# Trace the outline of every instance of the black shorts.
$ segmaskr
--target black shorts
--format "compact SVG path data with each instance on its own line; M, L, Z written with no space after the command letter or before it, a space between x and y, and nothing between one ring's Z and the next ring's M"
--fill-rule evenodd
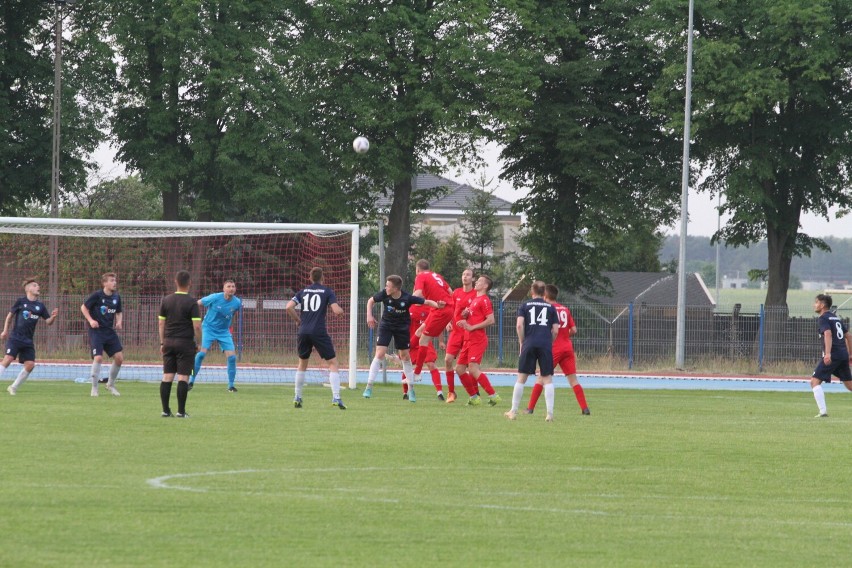
M380 323L377 335L377 345L387 347L390 345L391 338L393 338L396 350L406 350L410 348L410 336L408 326L403 327L399 326L385 326Z
M171 374L175 373L178 375L189 376L192 372L194 365L195 356L197 352L197 346L194 340L186 339L165 339L163 347L163 370L164 374Z
M518 372L530 375L535 374L536 370L536 364L537 362L541 376L549 376L553 375L554 369L553 362L552 347L524 346L519 357L518 368Z
M327 334L299 334L297 349L299 359L309 359L313 348L315 348L323 360L330 360L336 357L334 346L330 336Z
M92 357L106 353L110 358L116 353L123 351L123 347L117 334L113 331L105 332L90 328L88 331Z
M852 370L850 370L849 359L832 359L830 364L826 365L823 360L820 360L812 376L826 383L830 383L832 379L832 375L837 377L844 382L852 380Z
M9 339L6 344L6 348L5 355L10 356L14 359L17 358L19 362L23 364L28 361L35 361L35 352L34 345L21 342Z

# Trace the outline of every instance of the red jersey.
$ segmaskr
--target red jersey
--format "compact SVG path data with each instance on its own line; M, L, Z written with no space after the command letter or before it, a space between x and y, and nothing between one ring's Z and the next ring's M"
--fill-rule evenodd
M571 328L575 327L575 323L569 309L555 302L550 303L556 310L559 322L559 328L557 336L553 344L553 352L560 348L572 348L572 344L570 332Z
M431 306L412 304L409 309L411 322L409 331L412 342L416 339L415 332L425 321L432 309Z
M475 325L485 321L489 315L493 314L492 302L487 294L479 296L479 294L473 298L469 306L470 314L467 319L468 325ZM482 338L486 338L486 332L484 328L466 332L466 338L471 339Z
M437 302L444 301L447 306L452 306L453 298L452 293L452 289L443 277L437 273L429 271L425 271L417 275L415 281L414 290L421 290L425 299L431 300Z
M453 318L453 329L455 329L459 320L464 319L461 314L464 309L469 307L471 302L476 296L477 292L472 287L470 291L465 291L463 287L453 290L454 311Z

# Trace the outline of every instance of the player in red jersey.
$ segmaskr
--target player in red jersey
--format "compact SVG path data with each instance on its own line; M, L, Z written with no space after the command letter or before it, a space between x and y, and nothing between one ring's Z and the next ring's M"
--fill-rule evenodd
M468 268L462 272L462 287L453 290L454 308L453 320L448 324L447 329L449 336L446 347L445 364L448 392L447 403L453 403L456 399L454 384L455 366L456 360L462 349L464 341L465 331L457 325L463 318L460 313L469 306L471 301L476 295L473 285L474 279L472 270Z
M465 338L464 345L458 359L456 370L463 385L470 396L468 404L474 406L481 404L477 386L481 386L489 396L489 404L494 407L501 399L494 389L485 373L481 372L480 365L488 345L488 340L485 328L495 323L495 318L491 301L488 294L492 286L492 281L488 276L482 275L477 280L474 287L476 294L469 307L461 312L467 317L459 321L458 326L465 331Z
M420 349L427 349L427 354L425 364L431 375L432 381L436 389L436 393L439 400L444 401L445 399L442 388L440 373L435 364L438 356L432 342L423 348L419 344L418 330L425 322L432 308L426 305L411 305L409 311L411 319L410 332L410 345L409 354L412 360L416 359ZM403 380L403 390L404 396L407 396L408 390L408 385L407 381ZM403 379L407 378L403 370Z
M452 320L454 306L453 302L452 289L446 281L440 274L430 271L430 262L424 259L419 259L415 266L416 275L413 294L438 303L442 302L446 304L441 308L432 310L427 319L418 345L426 346L442 333L447 324ZM419 382L423 365L428 352L422 349L418 354L414 370L414 382Z
M558 365L565 374L574 393L583 415L590 415L590 410L586 401L584 391L577 378L576 371L576 358L572 342L570 337L578 332L571 313L567 308L556 302L558 295L558 289L555 285L549 284L545 286L545 301L551 304L556 310L560 325L558 334L553 344L553 362L554 370ZM540 377L534 385L526 413L531 415L544 388Z

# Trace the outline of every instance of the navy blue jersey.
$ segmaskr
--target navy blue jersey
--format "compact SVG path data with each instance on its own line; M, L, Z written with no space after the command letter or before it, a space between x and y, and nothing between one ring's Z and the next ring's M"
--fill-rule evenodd
M100 326L93 331L102 330L114 330L115 315L122 312L121 298L117 292L107 296L102 289L91 294L84 302L91 316Z
M37 300L30 300L26 297L22 297L17 300L9 312L15 315L13 328L10 333L10 338L21 343L32 345L36 325L40 318L49 319L50 315L46 306Z
M551 346L553 341L552 330L554 324L559 324L558 316L554 307L542 299L533 299L525 302L518 308L517 317L524 317L524 347L540 347Z
M296 294L292 300L301 306L301 321L299 329L299 334L322 334L327 333L326 326L326 317L328 306L337 303L336 295L331 288L318 284L311 284Z
M848 326L834 313L827 311L819 316L818 321L820 339L822 340L826 331L830 331L832 339L831 350L830 355L832 359L840 360L849 358L849 353L844 338L848 330Z
M407 332L411 322L409 309L412 304L421 305L425 303L425 299L414 295L402 290L399 298L394 298L388 295L384 289L373 296L374 302L384 302L384 308L381 325L397 328L404 328Z

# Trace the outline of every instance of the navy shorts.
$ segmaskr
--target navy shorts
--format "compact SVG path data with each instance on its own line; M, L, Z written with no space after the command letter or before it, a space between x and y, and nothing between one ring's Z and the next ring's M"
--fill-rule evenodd
M542 376L552 376L554 371L552 350L551 346L544 347L532 346L524 346L519 357L518 368L518 372L530 375L535 374L536 370L536 362Z
M377 336L377 345L386 347L390 345L391 338L393 339L396 350L406 350L410 348L410 336L408 326L404 327L390 326L384 326L380 323Z
M823 360L820 360L812 376L826 383L830 383L832 379L832 375L837 377L844 382L852 380L852 370L850 370L849 359L832 359L830 364L826 365Z
M194 362L197 351L197 347L193 339L165 339L163 347L163 370L164 374L175 374L185 376L189 376L194 368Z
M90 328L88 333L92 357L98 356L104 353L111 357L116 353L123 351L123 347L117 334L113 330L107 333Z
M33 344L28 344L9 339L6 344L6 348L5 355L10 356L14 359L17 358L19 362L23 364L28 361L35 361L35 350Z
M330 360L336 357L334 346L330 336L327 334L299 334L297 350L299 359L309 359L313 348L315 348L323 360Z

